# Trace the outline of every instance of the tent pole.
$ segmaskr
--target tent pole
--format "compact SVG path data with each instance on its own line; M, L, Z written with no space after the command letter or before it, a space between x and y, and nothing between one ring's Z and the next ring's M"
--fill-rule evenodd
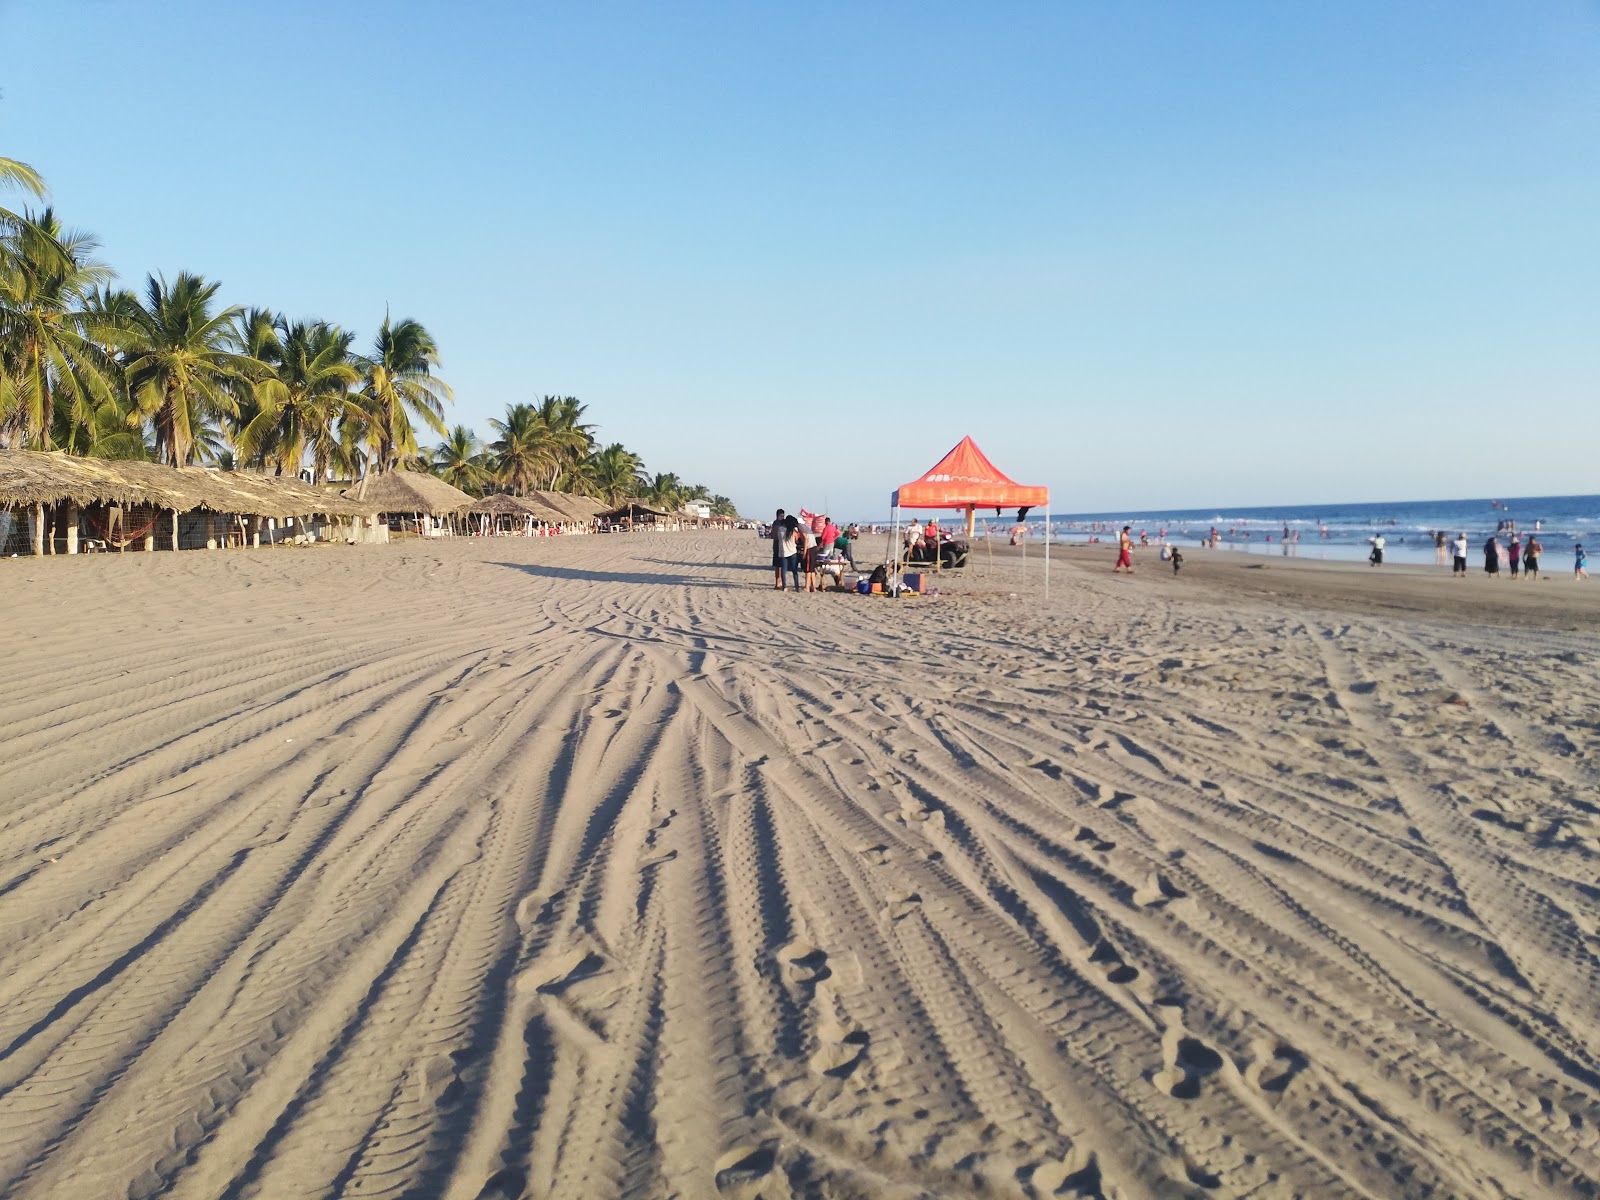
M1044 581L1044 597L1048 600L1049 590L1050 535L1050 509L1049 493L1047 489L1044 524L1045 536L1044 565L1043 569Z
M888 575L892 577L895 572L896 554L900 520L900 511L896 493L896 500L892 510L892 521L888 544L886 568Z

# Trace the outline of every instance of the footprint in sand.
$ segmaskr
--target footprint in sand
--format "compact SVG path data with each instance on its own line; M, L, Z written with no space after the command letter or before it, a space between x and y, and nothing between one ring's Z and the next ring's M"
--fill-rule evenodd
M715 1184L720 1193L734 1197L738 1200L753 1200L762 1184L772 1173L777 1163L776 1145L770 1142L758 1145L747 1145L736 1147L723 1155L716 1161Z
M831 1023L818 1031L819 1047L809 1061L813 1071L834 1078L845 1078L852 1074L862 1059L870 1042L870 1036L864 1029Z
M857 853L861 854L871 865L878 866L886 865L891 860L892 856L887 846L880 843L857 846Z
M832 974L827 964L828 955L822 950L804 941L795 941L779 949L775 956L780 964L784 978L792 982L802 984L819 982Z
M1115 849L1116 843L1102 838L1098 833L1086 826L1081 826L1075 836L1074 841L1080 843L1090 843L1093 850L1104 853Z
M921 896L913 891L903 893L891 893L885 899L885 904L881 911L891 922L898 921L917 911L922 902Z
M1151 908L1163 906L1171 901L1184 898L1187 893L1173 884L1163 875L1158 872L1150 875L1143 886L1135 890L1132 897L1133 903L1138 906Z
M1071 1195L1097 1196L1101 1194L1101 1177L1094 1152L1082 1146L1074 1146L1062 1160L1042 1163L1035 1168L1031 1181L1035 1193L1042 1196Z
M520 931L526 933L536 924L541 922L541 915L550 901L554 898L541 891L536 891L524 895L516 906L514 917Z
M601 974L607 964L605 958L593 950L581 946L559 956L533 964L518 978L517 987L519 991L536 993L540 995L561 996L583 983Z

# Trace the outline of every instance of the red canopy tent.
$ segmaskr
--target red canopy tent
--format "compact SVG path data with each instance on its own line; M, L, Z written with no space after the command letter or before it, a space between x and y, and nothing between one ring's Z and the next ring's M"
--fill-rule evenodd
M937 463L917 479L902 485L891 495L894 513L891 549L898 541L901 508L963 509L967 514L968 536L972 535L975 509L979 507L1043 507L1045 511L1045 554L1044 579L1046 594L1048 589L1049 532L1049 488L1017 484L993 465L967 435Z

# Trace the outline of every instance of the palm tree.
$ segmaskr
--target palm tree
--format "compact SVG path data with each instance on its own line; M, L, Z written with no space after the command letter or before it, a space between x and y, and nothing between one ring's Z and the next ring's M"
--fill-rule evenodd
M491 419L489 423L499 437L488 447L495 458L497 482L521 495L548 475L553 464L558 461L549 430L533 407L526 404L509 405L504 420Z
M370 465L380 474L392 469L402 456L411 457L419 453L411 417L416 416L437 433L444 437L443 405L454 398L449 386L433 372L439 365L438 347L422 324L408 317L395 323L387 314L376 338L372 357L362 360L364 424L372 451Z
M624 498L645 490L647 486L643 477L643 461L620 443L613 443L593 455L591 467L593 480L598 495L614 506Z
M148 277L144 302L138 305L123 336L125 367L132 395L141 413L152 419L158 455L172 465L185 465L194 457L197 443L204 450L211 435L206 424L239 413L235 394L261 377L265 364L232 349L241 342L237 322L242 312L237 306L214 312L215 296L219 285L185 272L169 284L163 275Z
M231 449L228 458L231 470L242 466L265 468L270 446L264 443L252 446L248 454L241 444L243 432L259 419L262 410L258 381L253 380L229 388L237 405L237 411L226 422ZM237 321L239 349L247 357L261 363L269 372L277 370L282 361L282 348L278 332L278 315L268 308L252 307L243 310Z
M658 473L648 485L647 496L653 504L668 511L677 511L683 503L684 486L677 475L672 473Z
M433 472L445 481L463 491L477 492L494 480L493 472L485 465L482 443L465 425L456 425L448 434L445 440L434 450L431 464Z
M38 449L51 449L55 439L58 398L67 402L68 430L74 425L92 426L91 413L116 402L115 363L93 334L91 318L81 307L96 285L112 273L90 257L98 244L89 235L63 230L52 209L27 215L5 237L8 251L0 260L0 433L8 442L13 436Z
M251 329L256 314L245 313L246 346L253 331L261 353L271 353L276 360L272 373L255 382L252 393L258 412L237 436L238 453L248 461L260 455L273 462L279 474L298 474L308 448L313 452L313 481L322 482L337 439L336 426L356 406L351 390L361 379L351 349L354 336L323 321L293 322L279 317L270 341L258 327Z
M0 157L0 185L19 189L41 200L45 197L46 189L43 179L30 165L9 158ZM9 224L27 224L29 219L0 207L0 221Z
M591 453L593 449L592 426L582 422L586 407L574 397L547 396L542 399L537 411L540 420L547 430L547 439L553 458L549 474L549 486L554 488L559 477Z

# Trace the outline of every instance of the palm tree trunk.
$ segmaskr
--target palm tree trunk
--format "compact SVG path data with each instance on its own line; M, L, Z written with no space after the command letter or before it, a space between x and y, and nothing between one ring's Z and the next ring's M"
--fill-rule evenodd
M35 504L29 515L30 537L34 557L43 556L44 550L44 536L45 524L43 504Z

